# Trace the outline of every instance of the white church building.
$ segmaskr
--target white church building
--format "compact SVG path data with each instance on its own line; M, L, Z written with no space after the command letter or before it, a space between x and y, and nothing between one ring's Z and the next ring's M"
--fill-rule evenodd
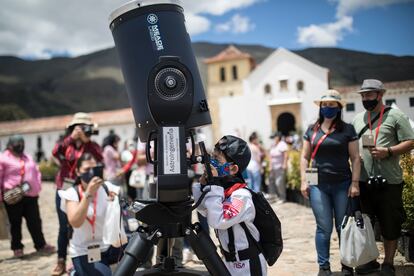
M279 48L253 70L243 82L243 94L239 96L223 97L220 102L220 117L221 133L237 134L247 138L250 133L257 131L266 146L270 142L268 138L275 129L286 134L293 132L302 133L317 117L317 106L312 102L328 89L328 69L320 66L283 48Z

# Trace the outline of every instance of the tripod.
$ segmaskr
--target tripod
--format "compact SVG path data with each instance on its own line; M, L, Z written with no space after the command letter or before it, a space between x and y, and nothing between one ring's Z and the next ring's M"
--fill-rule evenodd
M173 202L159 201L147 201L143 200L135 201L130 208L135 214L136 218L147 225L146 227L140 227L138 231L134 233L114 274L116 276L134 275L137 267L143 264L148 258L149 253L154 245L161 239L168 239L180 237L184 237L191 246L198 258L202 260L210 274L214 276L223 276L230 275L226 267L216 251L216 247L209 236L202 229L198 223L191 225L191 212L201 202L201 198L193 208L193 200L189 199L182 201ZM151 185L158 188L158 197L167 199L179 190L184 191L180 194L187 192L188 186L186 183L189 180L187 174L182 174L176 177L169 175L164 175L159 173L157 176L157 185ZM174 258L168 253L159 267L135 275L203 275L199 272L181 269L177 269ZM195 156L195 146L194 137L190 134L192 149L192 155L188 161L191 163L202 163L206 164L208 179L212 178L210 167L210 158L206 150L203 141L199 143L202 156ZM151 160L150 151L150 143L147 143L146 154L148 163L154 163L154 171L157 173L165 158L164 153L170 150L162 148L164 136L159 135L155 143L155 149L158 153L158 157L156 161ZM184 151L174 151L182 156L178 159L182 161L181 168L187 167L187 160ZM181 145L180 149L185 149L184 138L182 135L180 140ZM182 127L179 135L185 134ZM150 190L150 193L156 193L157 190ZM178 181L170 184L168 180ZM176 184L181 183L179 187L171 184ZM151 133L148 141L151 141ZM159 133L163 133L160 129ZM159 187L163 187L162 191Z
M168 205L157 203L152 203L146 204L142 201L137 201L133 204L132 208L136 215L137 219L150 225L146 227L140 227L136 233L134 233L114 274L115 276L136 275L178 275L182 276L205 275L210 275L202 272L186 269L177 269L174 258L170 256L165 257L160 266L146 271L139 272L135 272L138 266L142 265L147 259L153 245L157 243L159 239L165 238L184 237L188 241L198 258L202 260L210 274L214 276L230 275L223 262L216 251L216 247L208 235L202 229L199 223L191 224L191 219L192 199L184 203Z

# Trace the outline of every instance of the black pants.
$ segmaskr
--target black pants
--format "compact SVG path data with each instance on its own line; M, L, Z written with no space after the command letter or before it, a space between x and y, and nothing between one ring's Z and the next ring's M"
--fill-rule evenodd
M46 243L42 231L41 220L39 210L38 201L38 197L24 197L19 203L12 205L5 204L11 226L10 230L11 234L11 250L23 249L24 245L21 243L22 237L22 218L24 217L26 221L27 226L32 238L36 250L38 250L45 246Z

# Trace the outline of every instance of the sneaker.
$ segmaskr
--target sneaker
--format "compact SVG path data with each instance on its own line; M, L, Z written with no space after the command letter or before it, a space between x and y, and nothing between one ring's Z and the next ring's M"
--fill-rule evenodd
M46 243L43 247L37 250L38 253L43 254L49 255L52 254L56 252L56 248L54 246L47 244Z
M320 267L319 269L318 276L328 276L332 275L332 273L330 267Z
M393 265L392 264L384 263L383 263L381 267L380 275L383 276L395 276L395 269Z
M56 266L51 273L52 276L59 276L64 274L65 272L66 274L66 263L64 259L59 258Z
M379 270L380 266L380 264L375 260L372 261L367 263L363 265L361 265L355 268L355 271L359 274L367 274L371 273L376 272Z
M16 258L20 258L24 256L24 252L23 249L17 249L13 251L15 259Z
M194 255L190 248L184 248L183 251L183 264L185 264L193 260L193 255Z
M348 267L348 266L342 264L341 273L342 276L354 276L354 272L352 267Z

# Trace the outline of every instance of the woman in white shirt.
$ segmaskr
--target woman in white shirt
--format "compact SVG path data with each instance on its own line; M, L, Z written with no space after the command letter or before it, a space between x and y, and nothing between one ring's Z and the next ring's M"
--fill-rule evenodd
M69 251L75 270L75 275L111 275L110 264L114 263L121 258L121 248L115 248L103 242L103 230L105 218L105 214L108 203L120 189L108 182L104 182L100 177L94 176L93 168L97 166L97 162L92 155L88 153L84 153L79 159L76 165L77 184L66 190L59 191L59 195L62 199L61 204L61 209L67 213L69 223L73 228L73 235L70 241Z
M270 137L274 139L274 142L270 149L270 159L271 169L269 179L269 193L271 196L272 200L278 199L283 202L286 201L286 172L288 161L288 146L286 142L282 138L282 133L276 132Z

